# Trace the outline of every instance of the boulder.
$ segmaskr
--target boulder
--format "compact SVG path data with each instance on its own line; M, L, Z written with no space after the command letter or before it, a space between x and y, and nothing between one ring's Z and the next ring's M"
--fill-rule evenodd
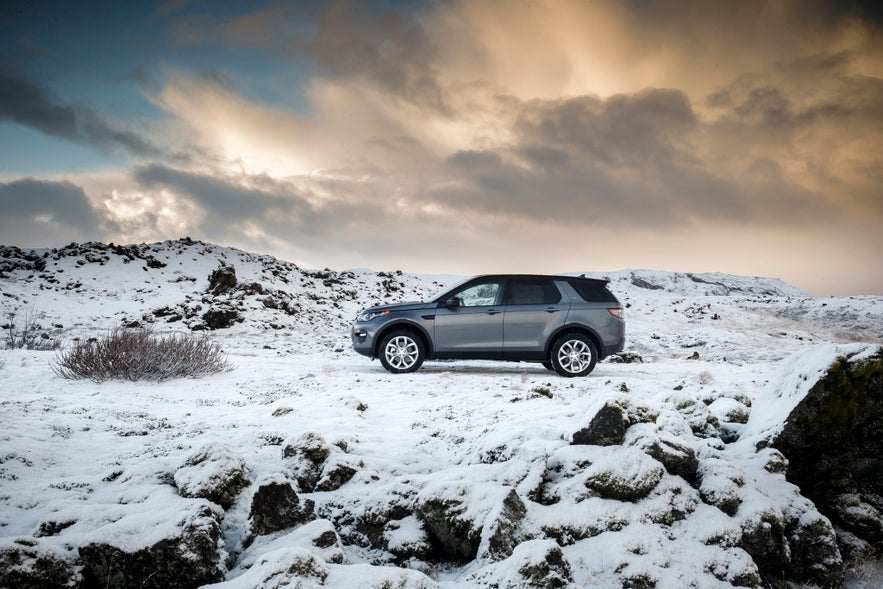
M505 558L517 543L515 536L518 526L527 509L513 488L461 483L440 483L423 490L418 496L415 512L429 534L430 540L442 559L463 562L475 559L481 550L481 556L491 558Z
M769 442L789 460L786 476L838 526L873 545L880 546L883 541L883 523L880 518L883 506L883 387L883 348L870 353L866 349L837 357L790 413L781 431Z
M359 493L329 494L321 504L320 515L333 521L342 538L349 544L380 550L388 550L397 554L402 551L391 550L389 534L401 528L410 527L407 521L412 518L417 489L413 486L396 482L385 484L366 485ZM402 532L413 539L420 535L415 532L409 534L407 529ZM399 537L397 541L412 543L408 538Z
M22 589L47 589L77 587L82 583L82 565L68 553L64 553L48 548L35 539L22 537L0 547L0 587Z
M467 579L478 586L547 589L560 589L573 586L573 579L571 567L560 547L553 540L543 539L524 541L517 546L507 559L484 568Z
M252 533L256 535L264 535L296 526L315 519L313 500L305 500L302 506L298 496L290 481L279 475L269 477L259 484L253 498L250 512L251 526Z
M331 447L319 433L307 432L294 441L286 444L283 448L283 456L292 475L297 481L303 491L312 492L321 478L324 465L331 452Z
M315 485L314 490L320 492L327 492L336 490L351 480L361 467L364 466L361 460L355 457L339 453L326 460L319 479Z
M661 463L647 455L639 449L629 447L607 455L593 463L586 470L586 477L585 485L603 497L623 501L636 501L648 495L662 479L665 474L665 469Z
M237 285L237 281L235 269L232 265L221 265L210 274L209 281L208 292L214 295L222 294L234 290Z
M205 327L212 330L221 329L225 329L242 320L240 313L236 310L231 308L214 308L205 312L202 317L203 322Z
M483 540L479 548L479 556L486 556L492 560L501 560L510 556L517 543L517 532L519 524L527 512L526 506L513 488L508 493L501 503L496 513L492 514L485 526L485 532Z
M233 504L240 491L249 484L248 471L244 459L229 448L218 444L211 444L202 448L187 458L184 464L175 472L174 479L176 486L183 497L204 498L220 505L225 509L229 509Z
M226 572L223 564L225 556L217 514L208 504L195 502L189 505L183 519L174 526L174 532L155 542L149 540L144 546L145 522L139 517L127 518L96 531L94 537L103 539L86 543L79 548L79 556L84 565L84 575L87 586L148 589L189 589L221 580Z
M694 487L698 481L698 461L695 450L679 438L660 432L652 424L642 424L630 429L627 443L640 448L650 456L661 463L670 474L681 477Z
M607 402L597 412L586 427L574 433L572 439L572 445L599 445L604 446L617 445L623 442L629 423L626 413L620 404L613 402Z

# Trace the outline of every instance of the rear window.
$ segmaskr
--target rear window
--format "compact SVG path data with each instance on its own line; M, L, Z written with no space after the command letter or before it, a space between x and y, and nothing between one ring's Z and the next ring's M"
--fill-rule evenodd
M616 297L607 289L605 281L586 279L577 279L568 281L571 285L584 300L588 302L599 302L618 303Z
M543 279L516 279L509 304L515 305L530 304L546 304L546 305L558 303L561 299L561 295L558 289L551 280Z

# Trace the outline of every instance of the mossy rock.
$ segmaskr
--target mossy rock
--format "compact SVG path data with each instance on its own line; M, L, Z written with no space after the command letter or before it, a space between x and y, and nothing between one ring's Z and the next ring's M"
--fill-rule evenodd
M612 454L608 459L598 461L592 464L587 470L586 486L597 492L603 497L623 501L636 501L645 497L655 488L662 479L666 472L662 464L636 448L626 448Z
M883 348L872 355L858 360L845 357L838 358L809 390L804 398L790 414L784 427L771 444L788 459L787 479L800 487L803 494L812 500L837 525L872 544L883 543L883 531L858 524L843 507L842 495L858 496L860 502L874 504L874 498L883 496L883 409Z
M73 559L43 550L37 542L31 539L24 539L0 548L0 587L22 589L48 589L78 587L82 582L82 566Z

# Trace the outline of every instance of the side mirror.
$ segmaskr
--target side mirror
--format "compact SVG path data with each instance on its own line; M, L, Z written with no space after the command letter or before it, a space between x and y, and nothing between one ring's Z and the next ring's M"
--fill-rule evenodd
M460 307L462 304L460 297L451 297L444 302L444 307L455 308Z

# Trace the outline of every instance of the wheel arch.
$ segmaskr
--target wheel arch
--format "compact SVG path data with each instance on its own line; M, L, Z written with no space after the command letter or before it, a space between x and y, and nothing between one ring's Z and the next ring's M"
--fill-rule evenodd
M597 360L601 360L602 349L601 338L598 333L586 325L580 324L568 324L561 327L553 333L546 343L544 354L545 358L550 359L551 349L554 344L559 338L568 333L578 333L586 336L591 340L595 347L596 353L598 357Z
M379 347L384 337L389 333L398 329L404 329L415 333L422 341L427 358L431 356L433 351L432 346L432 341L425 329L417 323L403 319L388 324L381 328L376 335L374 339L373 357L379 357Z

